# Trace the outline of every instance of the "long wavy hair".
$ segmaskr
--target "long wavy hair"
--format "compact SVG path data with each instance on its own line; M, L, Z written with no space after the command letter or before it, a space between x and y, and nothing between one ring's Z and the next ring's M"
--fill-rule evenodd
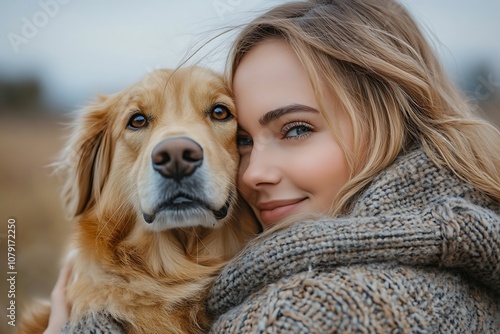
M246 25L236 38L230 53L226 73L230 84L241 60L254 46L266 39L277 38L285 40L292 48L309 74L321 112L344 151L350 170L350 179L339 192L331 207L331 215L346 214L357 194L372 181L375 175L392 163L398 155L417 146L421 146L436 165L447 167L461 179L500 202L500 132L496 127L474 115L474 109L448 78L417 24L405 8L393 0L337 0L325 1L313 0L288 3L275 7ZM342 140L342 130L337 127L336 112L325 110L322 87L333 94L340 110L346 114L352 126L354 137L352 149Z

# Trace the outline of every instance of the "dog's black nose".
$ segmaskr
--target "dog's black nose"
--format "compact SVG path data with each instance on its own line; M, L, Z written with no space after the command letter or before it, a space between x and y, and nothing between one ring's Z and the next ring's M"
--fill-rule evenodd
M166 178L171 178L178 180L190 175L202 164L203 158L203 151L199 144L189 138L183 137L165 139L156 145L152 152L152 164L154 169Z

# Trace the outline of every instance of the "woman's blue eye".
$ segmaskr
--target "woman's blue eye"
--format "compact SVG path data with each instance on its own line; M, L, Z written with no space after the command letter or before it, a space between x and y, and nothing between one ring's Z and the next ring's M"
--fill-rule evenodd
M285 137L286 138L300 137L301 136L312 131L313 130L309 127L303 125L299 125L292 128L286 132Z
M237 146L240 147L249 146L253 145L253 141L251 137L247 136L239 135L237 137Z

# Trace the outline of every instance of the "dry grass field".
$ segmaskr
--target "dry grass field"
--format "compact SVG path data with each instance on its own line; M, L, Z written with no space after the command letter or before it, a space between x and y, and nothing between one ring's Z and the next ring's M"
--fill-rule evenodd
M57 177L51 175L51 169L45 166L54 161L64 142L66 131L63 118L16 118L0 116L0 266L3 274L0 294L1 310L0 333L15 333L14 328L8 324L7 307L13 299L16 307L16 323L20 318L24 308L33 297L48 297L57 277L61 257L70 228L70 223L65 220L59 193L60 185ZM15 298L9 298L8 293L11 287L5 279L10 278L8 265L7 238L8 221L12 217L15 221Z

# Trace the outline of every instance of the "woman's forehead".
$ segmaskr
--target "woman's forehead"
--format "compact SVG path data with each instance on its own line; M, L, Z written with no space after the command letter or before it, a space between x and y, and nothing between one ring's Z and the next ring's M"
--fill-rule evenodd
M245 114L248 110L266 112L288 105L302 104L316 108L315 94L307 72L292 49L286 42L276 39L271 39L258 44L245 55L235 72L233 80L233 90L239 113Z

